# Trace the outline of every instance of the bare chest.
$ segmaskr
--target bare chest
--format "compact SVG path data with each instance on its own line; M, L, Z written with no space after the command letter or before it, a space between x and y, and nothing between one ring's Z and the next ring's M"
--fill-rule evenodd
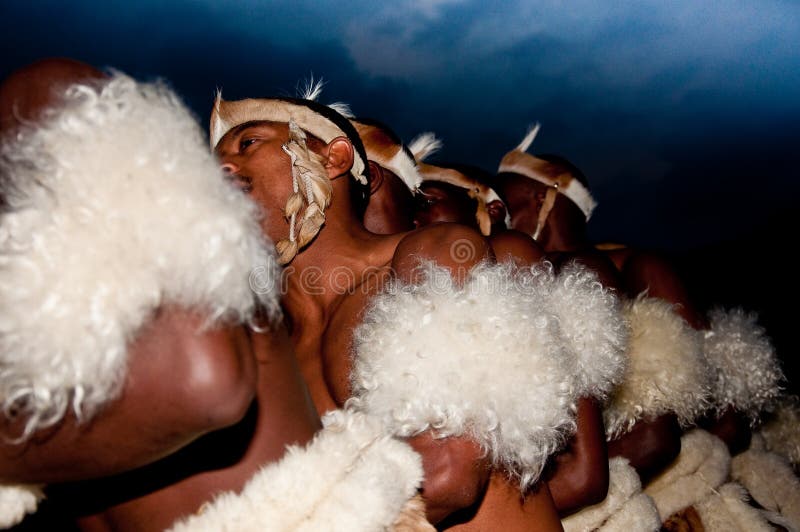
M295 327L292 337L302 372L319 414L341 407L350 395L349 377L353 358L352 348L354 331L361 321L371 298L379 290L379 286L364 286L355 289L339 298L331 307L328 315L306 315Z

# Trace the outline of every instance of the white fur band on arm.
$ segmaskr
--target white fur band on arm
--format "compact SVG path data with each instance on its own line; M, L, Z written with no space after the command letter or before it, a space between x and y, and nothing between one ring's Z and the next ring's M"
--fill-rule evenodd
M712 400L717 411L721 412L730 406L745 414L753 421L757 419L760 413L778 397L781 391L780 383L784 377L773 347L763 328L756 323L757 316L753 313L746 313L741 307L728 311L716 309L709 314L711 328L704 335L704 352L712 372Z
M694 429L681 436L681 452L676 460L646 486L645 492L653 498L663 522L673 514L704 499L716 488L724 483L730 472L731 457L725 444L720 439L701 429Z
M143 84L118 74L97 84L73 85L64 91L61 104L0 147L0 174L5 204L0 219L0 399L6 418L25 420L24 439L37 429L56 424L70 409L80 421L88 418L120 391L126 372L126 345L158 306L169 303L208 313L210 323L224 319L245 320L254 314L257 303L248 279L256 267L266 276L278 274L273 255L259 228L257 206L226 181L204 141L200 127L174 93L161 83ZM279 313L275 292L264 290L258 296L271 315Z
M28 485L0 485L0 528L4 529L9 528L16 524L20 523L27 514L35 512L39 501L45 497L40 486Z
M240 494L225 492L201 509L200 513L183 520L172 527L170 532L315 532L323 530L333 532L382 532L389 529L408 502L416 493L422 478L421 459L407 444L384 434L380 423L354 412L336 411L325 417L326 427L304 449L293 445L281 461L264 467L254 475Z
M354 397L348 404L378 417L397 435L410 436L430 429L439 437L468 435L489 452L494 462L518 479L523 489L537 480L549 455L558 449L575 426L571 410L576 400L574 378L576 361L560 336L557 318L546 310L541 292L533 284L519 281L508 265L476 265L461 287L446 270L427 263L423 282L412 286L396 282L381 295L375 297L355 335L355 361L351 379Z
M626 349L629 339L629 326L622 313L622 306L613 290L603 286L593 271L577 263L566 264L556 275L550 262L530 268L530 278L526 275L522 279L533 279L541 291L547 294L546 307L557 316L560 331L566 343L566 347L573 352L577 362L576 383L576 392L579 397L591 397L605 402L613 388L621 382L627 365Z
M583 509L561 521L565 532L573 532L602 531L653 532L660 529L661 521L657 510L651 498L642 492L640 478L626 458L616 457L609 460L609 486L606 498L601 502Z
M674 310L671 304L656 298L640 297L625 304L625 312L631 328L630 343L628 349L628 368L621 384L613 393L604 414L607 438L612 439L629 431L638 420L651 419L667 413L675 413L681 425L689 425L708 407L709 373L701 349L701 337Z
M771 408L770 416L760 428L759 434L768 450L784 456L796 468L800 467L800 399L793 395L785 395Z

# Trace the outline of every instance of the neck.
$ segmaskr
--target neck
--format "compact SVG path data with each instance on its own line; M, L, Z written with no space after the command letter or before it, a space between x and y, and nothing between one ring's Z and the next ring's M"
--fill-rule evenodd
M285 267L284 297L282 302L286 311L295 318L301 318L313 308L323 311L331 306L335 299L352 290L365 278L366 272L387 265L392 256L385 257L388 242L403 235L381 236L368 232L351 207L346 194L334 188L334 202L325 212L326 220L317 237L296 256L292 262Z

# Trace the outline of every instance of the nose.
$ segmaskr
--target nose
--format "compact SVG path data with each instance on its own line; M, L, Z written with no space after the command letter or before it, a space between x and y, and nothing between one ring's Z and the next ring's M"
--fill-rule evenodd
M237 173L239 169L238 166L232 163L228 162L221 164L221 168L224 173L229 176Z

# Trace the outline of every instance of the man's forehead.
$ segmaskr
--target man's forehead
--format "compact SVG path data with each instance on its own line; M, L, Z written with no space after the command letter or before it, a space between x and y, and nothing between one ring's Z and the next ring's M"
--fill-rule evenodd
M467 194L466 190L441 181L431 180L422 183L419 188L422 192L433 193L437 193L445 195L456 195L462 193L465 195Z

